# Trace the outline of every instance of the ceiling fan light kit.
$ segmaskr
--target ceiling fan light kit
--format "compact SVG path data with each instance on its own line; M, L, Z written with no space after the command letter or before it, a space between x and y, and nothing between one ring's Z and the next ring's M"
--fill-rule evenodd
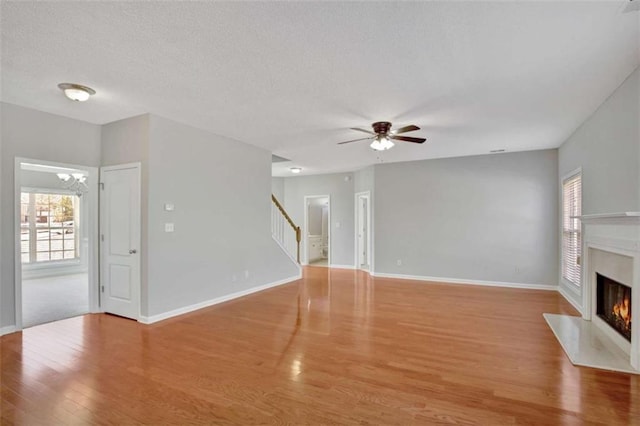
M360 141L373 139L370 145L371 148L377 151L383 151L392 148L396 144L392 141L401 141L421 144L425 142L427 139L403 136L398 136L398 134L419 130L420 128L414 125L410 125L391 131L392 123L384 121L381 122L376 122L372 124L373 131L360 128L354 128L350 129L370 134L370 136L353 140L337 143L340 145Z
M370 145L371 148L377 151L383 151L391 148L395 145L388 136L378 135Z

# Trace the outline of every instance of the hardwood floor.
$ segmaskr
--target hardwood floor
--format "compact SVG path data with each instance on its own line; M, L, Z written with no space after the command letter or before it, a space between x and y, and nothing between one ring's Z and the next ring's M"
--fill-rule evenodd
M309 267L299 281L149 326L108 315L89 315L32 328L1 337L1 424L385 424L507 424L550 425L579 424L640 425L640 377L572 366L542 317L543 312L578 314L555 292L422 283L368 277L364 272Z

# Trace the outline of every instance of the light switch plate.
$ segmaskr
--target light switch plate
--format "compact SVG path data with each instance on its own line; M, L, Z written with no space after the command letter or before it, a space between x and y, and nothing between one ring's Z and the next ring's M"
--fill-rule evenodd
M165 223L165 232L174 232L174 224L172 223Z

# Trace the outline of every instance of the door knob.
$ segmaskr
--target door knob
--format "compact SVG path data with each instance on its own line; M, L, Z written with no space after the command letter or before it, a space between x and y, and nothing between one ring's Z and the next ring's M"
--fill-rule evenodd
M137 252L138 251L134 249L130 249L129 252L129 254L136 254Z

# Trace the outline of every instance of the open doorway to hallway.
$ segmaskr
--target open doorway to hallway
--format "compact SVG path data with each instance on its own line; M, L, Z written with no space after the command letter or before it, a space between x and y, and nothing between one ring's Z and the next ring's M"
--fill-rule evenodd
M17 254L16 263L16 321L19 329L85 314L96 310L98 305L95 254L96 256L97 230L97 169L30 160L18 160L16 164L16 210L19 214L16 223Z
M327 194L317 196L304 196L305 208L304 235L305 263L312 266L328 266L331 264L330 259L330 230L329 226L330 220L330 198Z

